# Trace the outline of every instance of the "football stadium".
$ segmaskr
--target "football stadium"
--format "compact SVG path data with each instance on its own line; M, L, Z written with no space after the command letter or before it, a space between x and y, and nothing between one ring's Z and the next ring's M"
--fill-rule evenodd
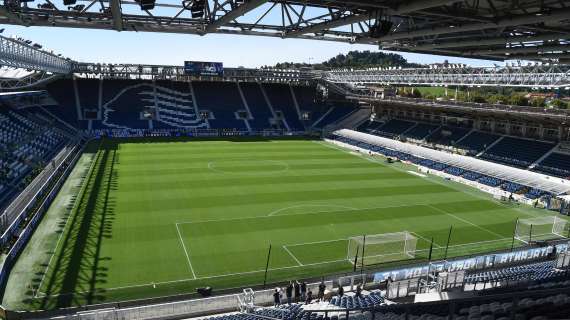
M0 131L0 319L192 319L223 320L570 319L570 1L365 0L361 1L165 0L0 0ZM44 48L71 28L84 39L65 39L63 43L88 41L97 34L161 38L176 34L212 37L220 49L247 38L262 46L282 42L292 46L273 59L275 65L238 66L205 55L200 59L158 64L91 62ZM354 45L367 51L329 52L321 63L306 49L306 62L288 62L296 45L332 43L341 51ZM240 52L225 52L229 59Z

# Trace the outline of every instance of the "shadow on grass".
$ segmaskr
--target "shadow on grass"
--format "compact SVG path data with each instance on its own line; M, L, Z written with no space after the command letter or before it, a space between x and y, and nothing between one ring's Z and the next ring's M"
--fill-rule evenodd
M59 223L59 233L63 232L58 249L49 267L40 291L41 300L40 307L44 309L60 308L85 303L91 303L105 299L99 293L98 286L106 283L107 269L103 264L112 258L101 256L101 244L104 239L112 237L112 226L114 218L115 201L110 196L110 192L117 189L117 174L114 169L117 146L115 142L104 141L101 145L101 149L94 160L92 171L84 179L85 190L72 201L71 206L75 203L75 210L70 210L64 220ZM40 285L44 273L38 273L34 284Z
M168 143L185 142L214 141L240 143L263 142L288 141L303 141L320 140L320 138L308 136L277 136L273 137L251 136L233 136L211 137L195 137L182 136L178 137L152 137L130 138L111 138L113 142L122 143Z

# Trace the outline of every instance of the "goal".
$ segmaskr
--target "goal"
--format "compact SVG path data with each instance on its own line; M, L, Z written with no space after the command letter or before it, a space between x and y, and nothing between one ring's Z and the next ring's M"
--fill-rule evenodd
M567 221L555 216L547 216L541 217L518 220L515 231L515 239L527 244L533 241L548 240L566 238L567 232Z
M358 265L371 265L385 262L402 260L415 258L417 238L407 231L402 232L379 234L352 237L348 239L347 260Z

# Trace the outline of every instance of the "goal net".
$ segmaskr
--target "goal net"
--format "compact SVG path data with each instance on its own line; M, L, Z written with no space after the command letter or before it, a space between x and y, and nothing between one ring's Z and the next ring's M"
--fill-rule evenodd
M369 235L352 237L348 239L347 260L358 265L371 265L384 262L395 261L414 258L416 250L417 238L407 231L401 231L403 232Z
M516 239L524 243L529 243L533 241L549 240L565 238L567 234L567 221L555 216L544 216L546 217L541 217L526 219L522 219L518 221L515 231L515 239Z

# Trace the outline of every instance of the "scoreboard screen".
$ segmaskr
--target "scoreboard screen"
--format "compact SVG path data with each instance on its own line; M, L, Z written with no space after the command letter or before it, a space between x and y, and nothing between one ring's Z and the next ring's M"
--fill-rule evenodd
M223 76L224 71L223 68L223 63L217 62L207 62L189 61L185 61L184 66L184 72L186 75L201 76Z

